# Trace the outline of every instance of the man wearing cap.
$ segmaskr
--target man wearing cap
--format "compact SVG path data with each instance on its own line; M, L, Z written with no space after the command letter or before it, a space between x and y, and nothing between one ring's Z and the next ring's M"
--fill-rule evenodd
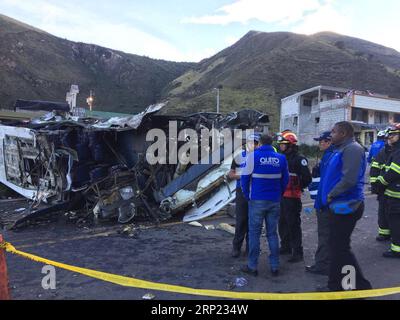
M333 154L334 147L332 146L331 139L331 131L325 131L318 138L314 138L314 140L319 142L319 148L323 155L320 162L313 168L312 173L313 180L309 187L311 197L315 202L314 207L317 213L318 246L315 256L315 264L310 266L306 266L306 271L315 274L328 275L329 271L330 258L329 257L329 208L323 206L321 202L321 182L323 181L326 168L330 158Z
M236 220L235 231L235 235L233 241L232 257L237 259L240 255L242 246L245 238L246 238L246 252L248 252L248 247L249 243L248 238L248 202L244 196L240 184L240 177L241 173L240 171L244 165L240 159L236 159L232 163L231 169L228 175L229 178L233 180L237 180L236 193L235 212ZM246 148L241 154L243 161L247 154L254 151L259 145L260 135L256 133L248 136L246 140Z

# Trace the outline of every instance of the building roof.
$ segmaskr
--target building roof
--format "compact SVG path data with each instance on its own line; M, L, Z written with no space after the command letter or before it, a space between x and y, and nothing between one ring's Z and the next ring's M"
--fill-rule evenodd
M313 87L294 94L284 98L280 100L283 101L287 99L303 95L309 93L319 90L323 90L337 92L347 93L350 89L343 88L330 86L318 85L320 86Z
M363 122L357 121L350 121L355 129L358 130L369 130L367 129L373 130L377 130L377 131L386 129L388 126L388 124L368 124Z

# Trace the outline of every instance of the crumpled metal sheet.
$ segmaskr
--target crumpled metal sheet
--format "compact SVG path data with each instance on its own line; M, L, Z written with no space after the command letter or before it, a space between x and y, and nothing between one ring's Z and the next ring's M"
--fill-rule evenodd
M59 113L55 111L48 113L38 118L33 119L30 124L37 125L49 125L53 123L63 124L72 126L77 125L88 128L101 129L105 130L108 129L116 129L114 130L123 129L138 129L146 118L153 114L158 112L168 104L166 103L158 103L148 107L142 112L138 114L130 116L124 117L113 117L107 120L90 118L84 119L71 115L72 114Z
M113 217L119 212L119 216L124 218L136 215L157 221L164 220L179 212L188 212L186 219L202 218L212 214L234 200L236 182L227 180L226 175L229 171L233 155L229 153L227 161L217 164L202 164L202 162L185 167L177 174L177 166L173 164L151 165L145 161L146 149L148 145L145 141L146 132L154 127L168 132L169 121L179 121L179 130L193 129L199 132L204 128L209 129L215 128L233 130L237 128L246 129L258 124L264 124L269 120L267 116L255 110L243 110L227 115L207 113L199 113L188 116L168 116L157 114L166 104L161 103L150 106L140 114L127 117L116 117L106 120L73 117L68 114L62 115L54 113L20 127L0 126L0 142L4 141L7 135L12 136L16 143L19 159L14 165L20 168L19 176L30 176L32 181L29 190L23 182L8 181L14 169L10 164L8 168L4 163L3 152L0 152L0 180L24 196L48 203L58 210L60 201L72 210L82 210L86 215L91 214L96 218ZM132 196L129 200L120 199L121 190L128 187L132 189ZM223 144L220 150L214 151L222 162L224 157L224 150L231 150L230 144ZM28 157L28 145L24 139L29 139L32 148L39 152L39 157ZM101 213L97 204L107 202L111 194L117 195L111 202L101 207ZM52 210L31 212L36 217ZM235 153L241 153L240 147ZM215 158L210 155L208 160Z
M98 123L93 125L94 128L102 129L117 128L125 128L138 129L142 123L145 117L155 113L159 111L164 107L165 107L166 103L160 103L153 105L149 106L146 110L136 115L129 117L114 117L104 122Z

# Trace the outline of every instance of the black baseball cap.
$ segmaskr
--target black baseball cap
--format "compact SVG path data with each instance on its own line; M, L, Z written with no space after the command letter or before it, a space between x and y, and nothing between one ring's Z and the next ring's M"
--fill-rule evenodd
M322 133L318 138L314 138L315 141L330 140L331 140L332 136L331 138L331 131L326 131Z

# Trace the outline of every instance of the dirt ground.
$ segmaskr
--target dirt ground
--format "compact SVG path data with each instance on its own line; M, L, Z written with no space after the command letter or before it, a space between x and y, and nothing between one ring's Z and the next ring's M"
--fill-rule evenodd
M305 252L305 263L290 264L286 262L287 257L282 257L281 276L273 279L268 271L266 237L262 238L262 254L260 261L258 278L253 278L242 274L238 269L246 263L246 258L234 259L230 258L232 235L222 230L208 230L176 222L161 226L140 229L135 237L129 237L119 234L120 226L101 226L94 228L79 228L62 220L39 226L33 226L19 232L3 231L5 239L21 250L60 262L101 271L152 281L205 289L230 290L252 292L314 292L317 286L326 283L327 277L308 274L304 272L304 264L312 264L316 243L316 215L303 213L303 237ZM60 269L56 269L56 290L44 290L41 285L44 274L41 273L43 265L8 253L7 258L12 298L40 300L45 299L108 299L139 300L147 293L152 293L159 300L206 299L208 298L124 287L101 281ZM374 197L369 196L366 201L366 211L363 219L359 221L353 236L353 249L367 278L372 282L374 288L396 287L400 285L400 260L382 259L382 253L388 249L388 244L376 242L377 224L377 203ZM222 222L235 223L229 215L223 214L201 222L206 225L217 225ZM245 277L249 283L241 288L230 289L230 285L237 277ZM399 299L400 295L394 295L384 299Z

